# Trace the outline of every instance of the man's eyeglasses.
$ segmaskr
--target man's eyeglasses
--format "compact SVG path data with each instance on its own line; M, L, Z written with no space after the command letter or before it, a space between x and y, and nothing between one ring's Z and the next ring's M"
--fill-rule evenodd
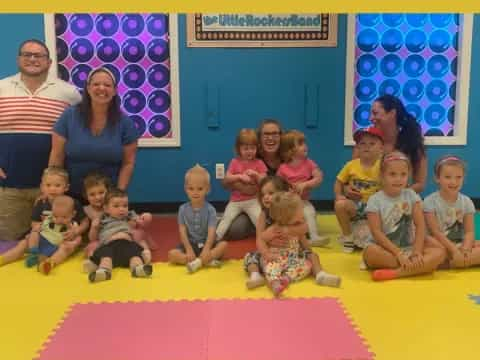
M46 54L39 53L25 52L21 52L20 55L23 58L28 59L32 58L36 60L44 59L48 57L48 55Z
M262 133L262 136L265 138L276 138L280 136L280 132L276 131L278 132L266 132Z

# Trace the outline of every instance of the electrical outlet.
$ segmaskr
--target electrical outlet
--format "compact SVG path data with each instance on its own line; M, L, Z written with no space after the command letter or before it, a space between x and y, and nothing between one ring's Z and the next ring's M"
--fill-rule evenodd
M215 167L216 180L217 179L223 179L225 176L225 168L223 163L217 163Z

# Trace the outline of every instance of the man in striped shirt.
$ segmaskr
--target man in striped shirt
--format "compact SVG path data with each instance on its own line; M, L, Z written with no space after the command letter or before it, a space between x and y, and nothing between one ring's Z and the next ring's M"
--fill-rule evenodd
M49 51L44 42L34 39L24 41L20 46L17 61L19 70L18 74L0 80L0 239L7 240L16 240L30 229L32 207L39 193L39 187L42 171L47 166L51 143L51 132L53 124L68 106L78 103L81 97L75 87L48 74L51 62Z

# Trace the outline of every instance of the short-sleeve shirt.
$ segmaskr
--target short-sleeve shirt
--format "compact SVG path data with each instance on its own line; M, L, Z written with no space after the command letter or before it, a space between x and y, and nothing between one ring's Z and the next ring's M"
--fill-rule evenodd
M126 116L122 116L117 124L111 126L107 125L98 136L94 136L89 128L85 127L83 117L79 110L78 106L67 108L56 123L53 129L54 132L66 139L65 148L65 167L69 174L70 180L70 191L76 197L82 194L82 184L83 180L87 174L93 171L97 171L103 173L111 179L113 184L117 183L119 173L123 158L123 147L134 142L138 139L138 134L132 121Z
M78 103L82 98L74 86L53 76L49 76L33 94L29 89L18 74L0 80L0 167L8 176L4 179L0 178L0 186L12 188L35 188L39 186L43 170L47 167L51 146L51 132L54 124L65 109L69 106Z
M69 228L65 225L56 225L53 219L53 215L49 215L44 221L43 219L40 235L46 240L50 243L57 246L63 242L63 235ZM76 227L79 225L74 221L72 221L71 227Z
M132 210L130 210L125 218L120 219L112 217L105 213L101 215L100 223L100 227L98 235L100 245L108 244L111 240L112 236L121 232L126 233L131 235L131 230L130 226L129 221L136 218L137 214ZM133 237L130 238L133 240Z
M368 169L361 164L360 159L355 159L348 162L338 174L337 178L341 183L353 186L360 191L362 202L366 203L371 195L372 195L378 191L380 187L380 160L378 160Z
M211 204L207 202L200 208L193 208L190 202L181 205L178 214L178 223L186 227L188 238L190 243L200 244L204 244L207 240L209 228L215 228L217 223L216 210Z
M438 191L426 197L424 201L424 212L429 213L434 213L441 231L443 232L448 239L456 243L460 243L463 242L465 233L464 224L464 219L465 215L475 213L475 208L471 199L463 194L459 193L457 199L454 203L450 203L444 200Z
M31 220L34 222L43 222L46 218L52 214L52 207L50 202L46 199L44 200L39 200L34 206L32 212L32 216ZM79 223L85 218L85 214L82 206L79 201L74 199L74 204L76 213L74 219L75 222Z
M382 230L389 240L393 242L397 247L404 248L413 245L414 231L413 216L412 216L414 205L421 200L417 193L411 189L402 189L400 195L394 198L386 195L383 190L376 193L369 198L366 209L366 213L377 213L380 217L382 226Z
M245 173L248 170L253 170L261 174L267 174L267 168L265 164L261 159L248 160L244 160L237 158L231 160L228 168L228 172L234 175L241 174ZM257 196L244 194L237 190L233 190L231 194L230 201L241 201L253 199Z
M295 165L284 163L279 166L277 173L277 175L281 177L287 181L291 185L304 182L312 179L314 170L318 169L318 165L310 159L306 159ZM310 195L307 191L302 194L302 200L308 200Z

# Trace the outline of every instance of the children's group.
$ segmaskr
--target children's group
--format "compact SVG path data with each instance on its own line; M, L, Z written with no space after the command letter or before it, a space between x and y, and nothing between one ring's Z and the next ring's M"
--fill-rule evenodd
M241 216L246 216L255 227L256 251L245 254L243 267L247 274L246 286L250 289L267 284L275 296L280 296L291 283L312 275L319 285L337 287L341 286L341 275L330 273L323 268L318 255L311 247L325 247L331 239L318 233L316 211L310 200L309 193L323 182L323 174L318 165L309 158L305 135L297 130L282 132L276 120L266 120L258 130L240 129L235 142L236 155L230 163L222 184L232 192L220 222L215 209L206 199L210 189L210 175L206 169L197 164L185 172L184 190L189 200L178 209L178 228L180 243L168 252L169 263L185 266L188 273L195 273L203 267L220 267L228 244L228 233ZM360 269L371 270L373 280L380 281L434 272L439 269L464 268L480 264L480 247L475 243L473 218L475 210L472 200L461 192L466 170L466 164L458 156L446 155L436 160L433 173L439 189L422 200L410 185L413 169L411 156L397 149L385 149L385 135L379 125L355 131L355 155L338 173L333 191L335 212L342 233L338 240L342 243L344 252L351 253L357 249L363 251ZM41 182L41 194L34 207L31 219L31 229L14 248L0 256L0 264L6 264L23 258L27 267L35 267L46 276L84 244L85 256L83 269L92 283L111 280L113 267L127 267L135 278L151 277L153 271L150 247L153 235L147 230L153 216L149 213L137 214L129 208L127 193L112 186L108 177L100 173L91 173L83 179L84 207L79 200L68 196L69 175L62 167L50 166L44 170ZM279 154L279 159L269 158L271 153Z

